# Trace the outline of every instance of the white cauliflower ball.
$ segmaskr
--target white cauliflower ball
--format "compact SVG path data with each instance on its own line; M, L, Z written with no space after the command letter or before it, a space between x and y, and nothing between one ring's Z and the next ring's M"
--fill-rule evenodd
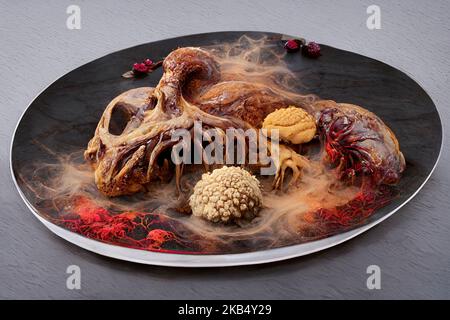
M262 195L259 181L247 171L239 167L229 167L225 166L221 168L213 170L212 173L206 173L202 175L202 179L195 184L194 191L189 200L193 215L200 217L213 222L225 222L236 221L240 219L250 220L257 216L262 202Z

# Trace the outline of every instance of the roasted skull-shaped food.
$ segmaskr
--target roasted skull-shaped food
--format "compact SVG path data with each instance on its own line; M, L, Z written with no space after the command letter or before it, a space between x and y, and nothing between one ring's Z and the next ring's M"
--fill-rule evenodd
M258 127L266 115L276 109L294 102L279 95L270 88L255 84L238 81L220 82L220 67L210 53L198 48L187 47L175 50L164 60L163 67L164 73L156 88L138 88L123 93L110 102L103 114L85 153L85 158L92 163L95 169L95 181L100 191L106 195L111 196L130 194L140 191L151 181L167 175L167 162L157 163L158 155L175 144L171 139L171 133L176 129L182 128L191 129L196 120L201 121L204 126L225 129L229 127L237 128ZM111 119L115 112L120 112L129 120L121 132L112 132Z
M338 164L343 173L367 174L372 169L381 176L380 183L395 182L404 167L404 161L395 138L392 133L375 115L347 106L329 102L328 105L318 104L311 104L309 100L285 95L268 85L239 79L235 80L222 77L221 66L211 53L199 48L188 47L175 50L167 56L163 63L163 75L156 88L146 87L134 89L123 93L110 102L103 114L85 152L85 157L95 168L95 181L99 191L108 196L117 196L135 193L144 190L153 180L169 178L171 170L175 172L178 183L182 170L178 165L175 170L170 169L171 164L167 158L160 159L160 155L177 143L171 139L173 131L181 128L192 130L195 121L201 121L204 128L215 128L220 131L229 128L261 128L266 117L276 110L290 106L304 109L315 119L319 136L325 137L328 161ZM300 175L299 169L307 165L307 159L297 154L287 146L282 148L284 158L276 162L279 169L275 178L275 186L279 187L286 168L292 168L297 179ZM118 112L125 121L122 125L117 125L113 118ZM312 124L310 140L316 129ZM390 170L380 170L390 166Z

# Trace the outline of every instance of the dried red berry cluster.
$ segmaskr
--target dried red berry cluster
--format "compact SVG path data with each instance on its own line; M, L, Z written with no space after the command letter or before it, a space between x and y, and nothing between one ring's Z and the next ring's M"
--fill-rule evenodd
M133 66L132 71L133 71L135 75L142 75L147 73L152 70L153 62L151 59L145 59L143 62L139 63L134 63Z
M158 68L162 63L162 61L154 62L150 59L146 58L143 62L137 62L133 64L132 69L132 70L127 72L122 75L125 78L139 77L144 76Z
M321 54L321 50L320 45L314 42L312 42L306 43L305 40L293 39L287 40L284 46L287 52L291 53L300 51L300 48L302 53L302 54L308 57L313 58L318 58Z

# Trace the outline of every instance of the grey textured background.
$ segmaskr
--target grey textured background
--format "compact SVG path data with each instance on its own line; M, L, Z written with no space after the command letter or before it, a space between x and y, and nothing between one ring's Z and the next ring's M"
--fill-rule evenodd
M24 109L37 94L58 77L78 66L116 50L142 43L186 34L226 30L251 30L270 31L297 35L379 59L404 71L424 87L438 106L446 131L450 112L449 100L450 50L450 1L298 1L118 1L60 1L12 1L0 0L0 11L0 293L0 298L213 298L450 298L450 183L448 133L444 137L444 149L435 172L418 196L391 218L368 232L340 246L306 257L267 265L221 269L180 269L137 265L105 258L83 250L53 235L33 217L21 200L10 177L9 162L9 145L15 125ZM73 291L66 289L66 267L72 264L80 265L82 274L82 289ZM382 289L369 291L366 287L366 267L371 264L380 265L382 272ZM382 30L366 29L366 7L372 4L380 5L382 13ZM80 4L82 30L66 29L66 7L71 4Z

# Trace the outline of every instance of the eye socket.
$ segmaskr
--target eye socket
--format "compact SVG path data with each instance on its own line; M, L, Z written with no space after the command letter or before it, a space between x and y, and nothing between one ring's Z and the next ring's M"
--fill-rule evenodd
M119 102L114 107L111 113L111 116L108 130L110 134L117 135L121 135L126 127L131 118L132 115L129 109L126 105Z

